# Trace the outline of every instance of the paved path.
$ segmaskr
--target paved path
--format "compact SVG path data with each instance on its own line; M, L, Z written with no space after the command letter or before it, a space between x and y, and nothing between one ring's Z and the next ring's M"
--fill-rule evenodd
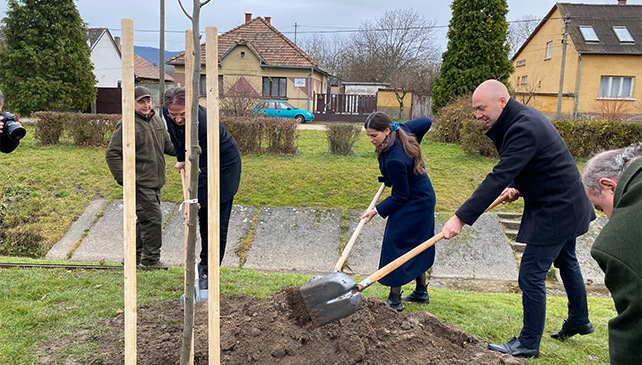
M265 207L243 206L233 206L223 266L273 271L326 274L331 272L340 255L340 244L348 240L358 225L361 211L349 210L343 221L341 210L324 208ZM436 278L481 279L515 281L518 274L517 259L496 214L487 212L471 227L466 227L454 240L437 242L436 257L432 275ZM98 261L104 259L109 262L120 262L123 257L123 200L95 200L88 205L79 219L73 223L67 233L46 255L51 259L69 259L75 261ZM385 221L378 216L364 227L346 263L346 272L368 275L377 270ZM161 260L169 265L181 265L184 260L184 223L178 204L166 202L161 205L165 222ZM602 219L592 223L591 231L578 240L578 256L585 280L597 284L603 284L603 273L589 254L592 243L606 220ZM445 214L436 214L437 233L449 216ZM245 256L236 253L241 246L247 247ZM348 227L347 231L340 230L343 225ZM200 252L200 237L196 252Z

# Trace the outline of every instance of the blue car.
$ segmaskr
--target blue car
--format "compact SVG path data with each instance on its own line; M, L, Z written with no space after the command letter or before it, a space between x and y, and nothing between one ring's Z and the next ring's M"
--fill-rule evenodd
M253 110L255 116L262 116L278 118L289 118L294 119L299 123L304 123L313 120L314 116L313 113L306 110L295 108L286 102L284 101L278 101L270 100L268 101L262 101L256 104Z

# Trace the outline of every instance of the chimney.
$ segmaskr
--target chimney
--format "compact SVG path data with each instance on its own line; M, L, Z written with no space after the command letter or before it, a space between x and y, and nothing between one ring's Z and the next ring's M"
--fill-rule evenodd
M245 23L249 23L250 22L252 18L252 14L250 13L245 13Z
M114 41L117 49L120 51L121 49L121 38L117 36L115 38L114 36Z
M271 24L271 17L265 17L265 20L267 24Z
M627 4L627 0L618 0L618 5L625 5Z

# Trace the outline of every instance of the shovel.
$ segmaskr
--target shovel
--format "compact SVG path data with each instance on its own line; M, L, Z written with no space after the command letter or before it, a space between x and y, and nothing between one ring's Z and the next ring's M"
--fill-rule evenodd
M196 264L195 286L194 297L194 302L204 301L208 301L208 289L203 289L201 290L199 285L198 268ZM187 201L189 198L188 192L186 186L186 180L185 171L184 169L180 171L184 197L184 201ZM184 306L185 300L185 294L182 294L179 299L181 306Z
M310 316L316 326L320 326L348 316L354 313L360 308L362 301L361 291L376 282L443 238L443 233L441 232L388 264L357 284L346 274L336 271L326 277L314 276L308 282L301 287L300 291ZM486 212L508 199L508 193L497 198L489 207Z
M341 271L342 267L346 260L348 255L352 248L359 234L366 222L365 218L361 220L344 249L340 258L335 266L334 272L338 272ZM385 183L382 183L380 187L375 196L369 205L368 210L373 209L380 197L382 193L385 188Z

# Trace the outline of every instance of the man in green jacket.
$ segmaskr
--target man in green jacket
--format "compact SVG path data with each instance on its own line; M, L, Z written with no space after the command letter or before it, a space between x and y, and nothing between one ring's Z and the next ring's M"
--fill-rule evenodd
M160 261L160 252L162 241L161 189L164 185L166 180L165 171L165 159L164 154L175 156L176 154L161 117L155 115L152 105L151 93L146 87L136 87L135 92L136 192L136 263L144 268L157 269L167 268ZM123 183L122 119L117 124L106 152L106 161L113 176L119 185Z
M610 363L620 365L642 365L642 196L642 157L642 142L625 148L603 152L591 158L585 166L582 178L586 193L596 209L604 212L609 219L594 242L591 253L605 274L605 283L612 295L618 315L608 322Z

